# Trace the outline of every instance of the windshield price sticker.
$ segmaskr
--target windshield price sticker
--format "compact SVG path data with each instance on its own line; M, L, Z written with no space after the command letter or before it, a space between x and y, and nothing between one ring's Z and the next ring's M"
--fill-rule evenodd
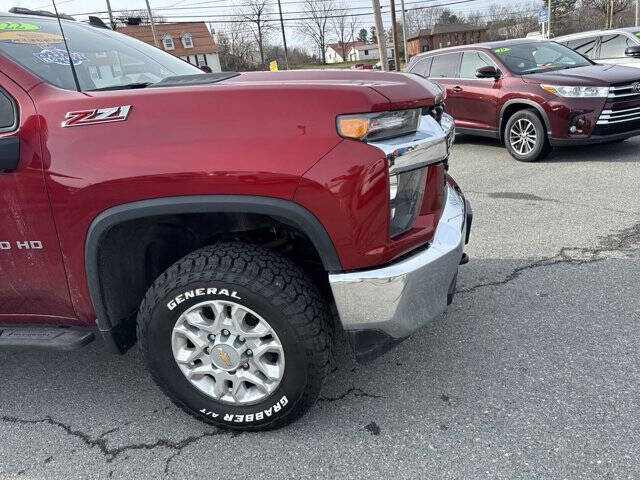
M42 32L12 30L10 31L0 31L0 41L9 41L15 44L30 44L34 45L47 44L55 44L63 42L63 38L59 35Z
M494 52L497 53L505 53L510 51L510 48L506 47L501 47L503 48L498 48L494 49Z
M40 26L34 24L21 22L0 22L0 31L22 31L39 30Z

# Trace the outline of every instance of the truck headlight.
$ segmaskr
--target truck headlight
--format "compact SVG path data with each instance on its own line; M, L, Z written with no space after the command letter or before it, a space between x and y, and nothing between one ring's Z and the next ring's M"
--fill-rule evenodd
M390 217L390 236L394 237L408 230L413 225L421 207L425 186L425 176L428 168L421 168L396 174L389 175Z
M342 137L365 141L375 141L414 133L419 127L421 115L421 109L404 110L359 114L341 115L337 117L337 131Z
M599 97L607 97L610 91L610 87L580 86L558 86L543 84L540 86L549 92L561 97L569 97L573 98L582 97L588 98Z

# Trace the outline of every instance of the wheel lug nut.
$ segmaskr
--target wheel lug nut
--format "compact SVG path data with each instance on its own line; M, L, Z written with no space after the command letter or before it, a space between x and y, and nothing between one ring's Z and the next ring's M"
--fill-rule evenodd
M251 351L250 349L246 351L246 353L248 356L252 356L253 354L252 349Z
M245 369L249 369L249 364L245 362L243 365L244 370Z
M204 350L205 354L210 354L210 349L209 347L205 347Z
M244 342L245 341L244 337L240 336L239 335L238 339L240 342Z
M229 330L225 329L223 329L222 332L223 335L228 336L230 334Z
M208 338L210 341L214 341L216 337L215 334L210 334L209 333Z

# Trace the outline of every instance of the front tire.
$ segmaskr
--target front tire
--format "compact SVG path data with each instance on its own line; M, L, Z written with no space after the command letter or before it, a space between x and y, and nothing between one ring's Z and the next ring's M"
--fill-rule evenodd
M551 150L551 146L547 137L545 126L536 112L530 109L526 109L515 112L509 119L506 125L504 135L505 145L512 157L519 161L526 162L533 162L538 161L546 157Z
M220 427L251 431L273 429L289 424L304 414L315 402L327 373L332 345L331 323L326 303L309 277L289 259L257 246L240 243L218 243L193 252L174 264L157 279L146 294L138 313L138 339L149 370L154 380L176 405L195 417Z

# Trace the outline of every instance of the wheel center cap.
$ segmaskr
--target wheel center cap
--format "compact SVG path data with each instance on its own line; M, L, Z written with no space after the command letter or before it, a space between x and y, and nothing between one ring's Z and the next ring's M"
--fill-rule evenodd
M232 347L225 344L216 344L211 350L210 355L212 363L218 368L229 371L237 369L240 362L240 354Z

